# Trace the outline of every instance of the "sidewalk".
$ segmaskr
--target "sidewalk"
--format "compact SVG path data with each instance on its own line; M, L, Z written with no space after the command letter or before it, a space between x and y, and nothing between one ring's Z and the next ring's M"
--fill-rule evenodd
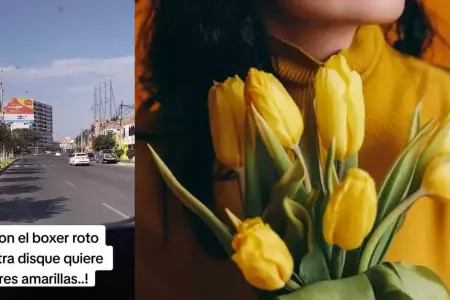
M12 165L18 160L21 158L19 157L15 157L17 158L7 159L8 160L4 163L0 163L0 175L4 172Z
M131 160L123 160L121 161L116 164L124 166L133 167L135 166L135 162Z

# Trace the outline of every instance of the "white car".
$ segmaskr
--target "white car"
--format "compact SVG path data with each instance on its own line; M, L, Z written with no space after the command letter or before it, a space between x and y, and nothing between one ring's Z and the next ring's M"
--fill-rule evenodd
M90 165L90 161L89 158L86 153L74 153L72 157L71 157L69 161L69 165L77 166L78 165L84 165L88 166Z
M59 152L57 152L56 151L55 156L61 156L61 153Z

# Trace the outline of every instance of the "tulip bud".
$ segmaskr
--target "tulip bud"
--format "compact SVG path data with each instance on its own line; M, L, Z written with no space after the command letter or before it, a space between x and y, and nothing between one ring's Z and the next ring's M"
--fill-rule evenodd
M436 197L444 201L450 201L450 158L449 154L445 154L437 157L431 161L425 170L422 180L422 188L431 196Z
M442 155L450 152L450 116L448 116L436 129L428 144L426 146L420 157L417 168L417 171L421 173L430 163L434 159Z
M227 211L233 224L237 227L237 232L234 237L232 243L232 248L236 251L231 258L242 272L246 280L252 285L261 290L272 291L283 288L293 273L293 259L288 248L284 242L271 228L269 224L264 224L261 218L247 219L240 223L237 219L231 212Z
M244 86L244 82L237 76L226 80L222 83L215 83L209 92L209 112L210 126L214 150L217 158L224 166L230 169L236 170L244 166L244 149L245 145L244 141L245 115L245 106L243 94Z
M271 74L252 68L249 71L246 79L244 93L247 104L253 104L255 108L258 112L271 128L284 147L288 148L298 145L304 129L303 119L300 111L297 105L281 83Z
M364 137L365 112L362 82L360 75L354 71L350 71L344 56L340 55L334 55L326 62L324 67L319 68L316 76L315 91L315 105L318 133L325 149L329 149L334 137L336 144L336 159L340 160L344 160L357 153L362 145Z
M337 185L326 206L323 218L323 234L326 242L331 245L337 245L344 250L352 250L358 248L362 243L364 239L370 232L374 224L377 212L377 194L374 180L370 176L367 172L357 168L350 168L346 176L342 182Z

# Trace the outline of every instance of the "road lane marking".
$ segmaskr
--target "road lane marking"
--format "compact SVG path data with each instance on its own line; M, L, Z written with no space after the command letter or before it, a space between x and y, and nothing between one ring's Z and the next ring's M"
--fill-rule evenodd
M75 185L68 181L64 181L65 183L73 187L75 187Z
M55 166L50 164L49 166L53 168L55 168Z
M44 169L45 168L48 168L47 165L43 164Z
M130 218L130 217L118 210L111 206L106 203L103 203L103 205L112 211L126 219Z
M52 174L57 175L55 172L51 171L50 171Z

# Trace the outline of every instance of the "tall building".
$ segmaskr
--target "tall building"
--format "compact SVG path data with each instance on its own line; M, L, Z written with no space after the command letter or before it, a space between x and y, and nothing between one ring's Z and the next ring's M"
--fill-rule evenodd
M43 151L47 148L51 148L53 145L53 115L52 106L34 100L34 121L32 125L32 129L36 130L40 136L40 140L38 141L36 146L38 151Z

